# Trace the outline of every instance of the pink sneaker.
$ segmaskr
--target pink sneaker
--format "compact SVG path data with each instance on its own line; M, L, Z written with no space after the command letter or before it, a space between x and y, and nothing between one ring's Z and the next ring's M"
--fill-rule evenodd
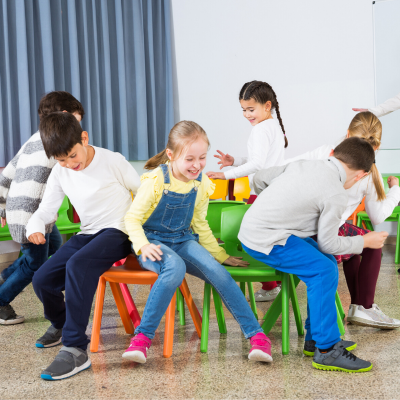
M268 362L272 362L273 360L271 354L271 342L269 338L263 333L257 333L256 335L250 338L251 349L248 356L249 360L253 361Z
M130 346L127 349L122 356L123 358L139 363L145 363L147 356L147 350L151 347L152 340L147 337L144 334L140 333L138 335L134 336L131 340Z

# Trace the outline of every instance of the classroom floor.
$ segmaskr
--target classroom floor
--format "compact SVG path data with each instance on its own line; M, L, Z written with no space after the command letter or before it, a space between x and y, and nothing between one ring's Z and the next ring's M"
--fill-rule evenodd
M112 297L111 290L107 289L105 302L101 341L98 353L90 354L92 367L70 379L52 382L40 380L40 373L53 359L60 348L39 349L34 346L35 340L44 333L49 324L44 318L41 305L30 285L12 304L17 312L26 316L25 324L10 326L0 326L0 399L7 399L167 399L246 399L250 398L297 399L372 399L376 398L387 399L400 398L399 382L400 370L400 330L386 331L347 325L345 337L359 343L355 354L374 363L372 372L357 374L319 371L311 367L312 358L302 356L303 338L297 335L293 314L291 320L290 355L281 356L280 319L269 336L273 345L272 353L274 360L273 364L252 363L247 360L249 345L231 315L226 311L228 335L219 335L215 315L211 317L209 348L207 355L199 352L200 343L192 322L187 317L187 326L181 326L176 318L173 356L168 359L162 358L164 319L148 354L148 362L142 366L122 359L121 355L129 344L130 338L124 330ZM375 301L385 313L400 320L400 281L394 261L394 246L388 244L384 249L384 254ZM196 278L188 277L188 283L195 301L200 309L202 303L203 283ZM132 287L133 297L141 314L149 291L149 287ZM348 309L350 301L341 266L339 292L344 308ZM302 315L305 316L305 286L301 283L298 288L298 292ZM271 303L258 303L260 319ZM91 321L87 333L91 333Z

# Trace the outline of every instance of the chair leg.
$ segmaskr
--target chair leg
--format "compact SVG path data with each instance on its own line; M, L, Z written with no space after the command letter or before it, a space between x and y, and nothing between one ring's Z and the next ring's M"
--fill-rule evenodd
M296 288L293 275L291 273L289 276L289 292L293 310L297 329L299 337L304 335L304 328L302 322L301 314L296 291Z
M184 299L182 294L179 288L178 288L176 292L177 302L177 309L179 313L180 324L181 326L185 326L186 325L185 318L185 314Z
M119 284L114 282L109 282L115 301L122 321L125 329L126 333L130 334L134 334L134 327L131 319L123 296Z
M100 277L97 289L96 296L94 313L92 325L92 330L90 346L90 352L97 352L99 343L101 326L102 315L104 303L104 299L106 284L104 277Z
M204 353L207 352L208 346L209 323L210 308L211 292L211 285L207 283L205 283L204 288L203 311L202 325L201 338L200 351Z
M174 293L170 304L168 307L166 314L165 325L164 344L163 357L167 358L171 357L173 349L174 322L175 320L176 298L176 293Z
M290 327L289 320L289 275L285 273L282 276L282 293L283 291L282 298L282 354L289 354Z
M139 326L141 319L141 318L136 307L128 288L126 284L120 283L120 286L129 314L135 329Z
M216 314L218 324L220 333L222 334L226 334L227 332L225 317L224 316L222 303L221 299L219 295L213 287L212 289L213 297Z
M277 320L282 312L282 289L271 305L268 310L264 317L264 321L262 325L262 328L265 334L267 335L275 324Z
M248 282L248 289L249 293L250 305L256 319L258 320L258 316L256 303L254 293L253 283L252 282Z
M193 321L197 333L200 339L201 336L202 326L202 319L200 314L194 302L186 281L186 279L184 279L180 287L181 292L185 300Z
M240 282L240 288L244 296L246 295L246 287L245 282Z
M341 336L345 334L345 331L342 318L341 317L339 308L337 303L336 302L337 316L337 322Z
M395 264L400 264L400 213L398 217L397 235L396 241L395 258Z
M342 320L345 318L345 313L338 293L336 290L335 299L339 314Z

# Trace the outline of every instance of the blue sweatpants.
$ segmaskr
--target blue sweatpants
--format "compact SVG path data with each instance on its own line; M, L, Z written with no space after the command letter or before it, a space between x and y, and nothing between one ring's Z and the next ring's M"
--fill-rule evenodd
M337 314L335 300L335 295L338 284L338 269L336 259L331 255L322 253L318 248L318 244L310 238L302 239L292 235L288 239L285 246L275 245L269 255L255 251L243 245L244 250L252 257L270 266L279 271L296 275L300 280L304 281L307 287L307 295L308 299L306 327L307 333L306 340L313 339L319 349L326 349L332 346L341 340L339 329L337 323Z
M93 299L98 283L99 277L112 266L115 262L127 257L131 252L131 243L126 234L117 229L109 228L100 231L92 235L86 235L82 234L71 237L35 274L32 281L35 292L43 304L45 316L57 330L63 328L62 337L63 345L69 347L78 347L85 350L89 341L85 333L88 323ZM64 299L63 290L65 290L65 302Z

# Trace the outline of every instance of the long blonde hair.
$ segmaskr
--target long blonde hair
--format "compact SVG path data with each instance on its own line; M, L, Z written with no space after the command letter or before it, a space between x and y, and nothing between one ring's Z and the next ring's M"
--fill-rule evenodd
M350 124L348 129L349 131L349 137L357 137L362 138L369 142L374 147L372 148L377 149L381 146L382 125L379 119L375 115L368 111L362 112L355 115ZM381 180L380 175L375 163L372 166L370 173L371 174L373 183L376 189L378 200L383 201L386 197L383 185Z
M167 144L165 149L148 160L145 165L144 168L148 170L152 170L156 168L160 165L166 163L169 159L165 150L169 149L172 151L174 159L178 159L183 152L200 137L204 139L208 146L211 146L206 133L201 126L194 122L190 121L179 121L170 131Z

